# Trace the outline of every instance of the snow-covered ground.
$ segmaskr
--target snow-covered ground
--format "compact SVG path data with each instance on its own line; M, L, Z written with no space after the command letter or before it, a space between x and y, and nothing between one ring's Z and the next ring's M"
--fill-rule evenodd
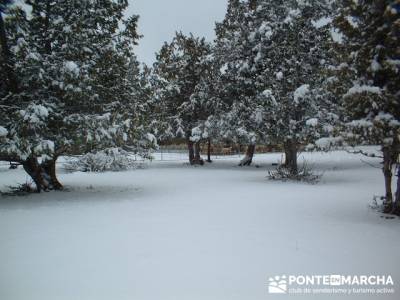
M203 167L192 167L183 162L180 155L169 154L170 161L154 161L145 169L126 172L97 174L80 173L68 174L60 171L60 178L68 190L24 197L0 197L0 299L9 300L72 300L128 299L141 300L192 300L332 299L366 299L366 295L354 295L347 297L335 295L318 296L268 295L268 278L275 275L294 274L392 275L396 289L400 289L400 271L400 224L399 219L386 219L369 208L373 195L383 194L381 171L361 161L363 157L340 152L305 154L317 171L325 172L322 181L316 185L302 183L274 182L266 179L267 169L280 158L280 154L256 155L255 162L259 167L237 168L238 157L219 159ZM8 170L5 165L0 171L0 189L26 181L23 170ZM377 299L400 299L400 290L392 294L373 297ZM369 163L379 167L378 160L368 159Z

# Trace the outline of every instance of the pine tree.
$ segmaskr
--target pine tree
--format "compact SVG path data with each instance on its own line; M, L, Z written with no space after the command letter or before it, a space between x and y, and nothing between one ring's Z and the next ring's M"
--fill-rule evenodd
M247 62L252 53L252 47L248 38L255 2L250 3L234 0L230 0L228 4L227 13L223 22L216 25L216 32L217 38L214 53L216 65L219 67L219 80L215 80L209 84L214 85L213 91L217 91L219 105L215 111L215 119L218 119L218 125L220 133L220 140L228 140L236 143L249 145L245 156L240 163L241 166L251 164L253 157L256 143L264 140L264 135L261 128L260 107L263 106L259 101L264 102L264 97L258 97L257 90L254 86L254 81L246 70L248 66Z
M196 101L195 93L196 89L209 66L208 60L210 52L210 45L206 42L204 38L197 38L192 35L186 36L181 33L177 33L171 43L165 43L161 50L157 55L157 60L154 65L155 85L155 96L158 102L160 117L164 124L164 134L172 138L184 138L188 146L189 156L189 160L191 164L204 164L200 156L200 143L203 138L199 127L202 123L208 117L201 101Z
M400 40L400 0L372 1L343 1L340 13L335 22L345 36L344 42L346 50L342 64L352 79L351 84L344 96L344 104L347 120L347 140L354 143L376 144L381 146L383 162L383 172L385 180L385 206L384 211L400 214L400 206L399 191L397 191L395 204L393 200L392 184L393 168L400 152L400 143L399 139L400 129ZM342 77L343 86L347 79Z
M325 79L324 68L330 65L332 57L328 48L330 37L328 22L333 9L327 1L320 1L260 1L254 14L253 29L250 34L250 40L253 46L253 55L247 63L251 78L255 78L255 86L260 91L265 90L273 95L274 103L265 109L270 130L267 130L266 134L270 140L283 144L285 152L285 165L293 174L297 174L297 157L301 144L312 142L321 137L321 134L329 134L329 122L337 119L333 111L334 104L323 87Z
M338 119L333 110L333 96L324 88L326 77L322 70L332 62L333 56L328 47L330 36L330 16L333 9L331 1L266 1L231 2L231 7L236 13L228 11L227 18L217 29L218 36L216 57L223 63L222 88L226 89L222 100L229 108L224 116L230 135L253 145L258 142L284 144L286 159L285 164L293 173L297 173L297 154L301 144L310 143L328 134L332 127L329 123ZM251 163L252 147L247 155L242 163Z
M10 47L15 56L15 72L20 83L18 93L11 93L1 101L11 101L14 106L8 113L13 117L3 126L7 131L7 140L1 147L0 152L21 162L36 183L37 189L62 188L56 177L55 166L57 157L62 154L81 154L110 147L132 147L143 153L154 144L154 138L146 133L146 125L143 121L140 87L137 82L139 78L139 68L133 49L138 37L136 30L138 16L123 21L123 13L128 5L127 1L37 1L26 1L32 8L29 18L18 8L9 11L6 22L7 33L13 43ZM38 159L42 155L43 163L39 164Z
M202 139L206 140L207 144L207 162L212 163L211 158L212 142L219 142L223 141L220 130L221 119L220 116L224 106L220 99L220 69L214 55L214 50L212 47L211 54L203 62L206 67L192 96L190 105L192 112L196 107L201 107L203 117L198 120L198 124L195 131L197 134L199 140Z

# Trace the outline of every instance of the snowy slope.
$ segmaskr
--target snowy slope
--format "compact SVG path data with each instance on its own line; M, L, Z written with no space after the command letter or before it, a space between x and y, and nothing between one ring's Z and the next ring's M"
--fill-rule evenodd
M97 299L173 300L182 299L216 300L311 299L303 296L272 297L267 290L267 277L282 274L384 274L393 276L397 290L400 273L398 262L400 258L399 219L387 220L368 207L374 194L383 194L381 171L360 161L362 157L341 152L305 154L314 164L316 169L324 172L322 182L317 185L275 182L266 180L267 169L280 158L279 154L257 155L255 161L261 168L238 168L238 157L217 161L204 167L190 167L182 161L152 162L147 169L120 173L90 174L80 173L59 175L68 188L67 192L55 192L25 197L2 197L0 203L0 299L14 300L25 299ZM7 185L26 180L22 170L9 170L3 167L0 171L0 189ZM399 292L378 299L399 299ZM349 299L353 298L328 295L325 299ZM379 167L376 160L367 160ZM368 298L354 295L354 299Z

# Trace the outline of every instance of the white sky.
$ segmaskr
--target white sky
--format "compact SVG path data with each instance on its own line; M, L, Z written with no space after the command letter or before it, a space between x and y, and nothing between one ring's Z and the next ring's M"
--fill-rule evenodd
M128 14L140 14L139 27L139 33L145 36L139 41L139 45L136 53L139 60L150 65L155 61L155 52L158 52L165 41L170 41L177 30L187 34L191 32L198 36L203 36L211 42L214 38L214 29L216 21L221 21L225 15L228 0L129 0L130 4Z

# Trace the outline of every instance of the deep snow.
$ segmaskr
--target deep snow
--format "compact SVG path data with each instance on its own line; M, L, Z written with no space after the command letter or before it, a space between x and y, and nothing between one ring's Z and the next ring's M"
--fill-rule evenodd
M166 155L171 161L153 161L146 169L127 172L96 174L59 172L61 181L66 185L68 191L47 193L25 197L0 197L0 299L8 300L83 299L186 300L197 299L201 300L316 299L364 299L368 296L341 297L332 295L322 296L276 296L268 294L267 283L270 276L285 274L374 274L391 275L395 282L395 289L399 289L400 271L398 262L400 258L399 219L388 220L369 208L373 195L383 194L381 171L362 162L366 158L342 152L304 154L318 171L325 172L322 181L316 185L302 183L274 182L266 179L267 169L280 158L280 154L257 155L255 161L259 167L241 168L236 166L239 161L239 157L228 157L202 167L192 167L181 161L181 155ZM0 170L0 189L26 181L26 177L22 170L9 170L4 166ZM399 291L375 299L399 299ZM379 160L368 159L369 163L379 167Z

